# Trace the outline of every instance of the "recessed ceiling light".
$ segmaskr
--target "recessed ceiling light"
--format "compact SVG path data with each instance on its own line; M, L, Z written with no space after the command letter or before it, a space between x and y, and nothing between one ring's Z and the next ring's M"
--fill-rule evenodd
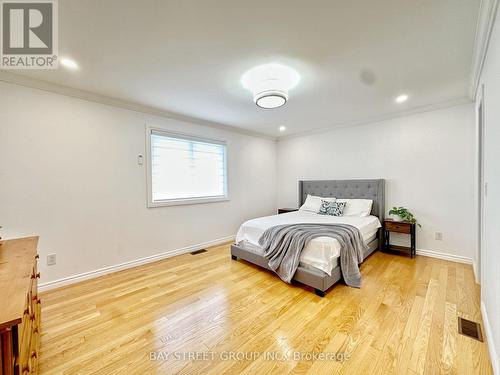
M251 69L242 76L242 85L253 93L253 100L257 106L268 109L277 108L283 105L288 101L289 96L288 91L296 86L300 80L299 74L291 68L277 63L271 63L258 66Z
M62 58L60 61L62 65L68 68L73 70L77 70L78 68L78 64L73 60L66 58Z
M279 131L282 132L284 132L286 129L286 127L282 125L282 126L279 127Z
M398 103L402 103L408 100L408 95L404 94L397 96L395 100Z

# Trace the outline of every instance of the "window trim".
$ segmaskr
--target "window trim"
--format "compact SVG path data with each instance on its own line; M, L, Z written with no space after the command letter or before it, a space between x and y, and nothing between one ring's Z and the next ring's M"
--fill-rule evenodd
M206 138L206 137L173 131L163 128L146 124L146 153L147 207L151 208L181 205L189 205L209 203L228 201L230 200L229 195L228 155L227 143L225 140ZM223 145L225 149L224 171L225 175L225 194L222 196L211 196L195 198L185 198L171 199L159 201L153 201L152 192L152 164L151 135L154 134L161 135L169 137L173 137L182 139Z

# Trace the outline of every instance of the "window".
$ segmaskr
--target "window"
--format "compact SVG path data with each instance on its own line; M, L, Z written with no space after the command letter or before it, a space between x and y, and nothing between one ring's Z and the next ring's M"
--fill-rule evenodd
M149 207L168 205L199 203L219 201L228 199L227 184L227 170L226 147L225 142L198 138L190 136L170 133L163 130L148 128L149 148L148 173Z

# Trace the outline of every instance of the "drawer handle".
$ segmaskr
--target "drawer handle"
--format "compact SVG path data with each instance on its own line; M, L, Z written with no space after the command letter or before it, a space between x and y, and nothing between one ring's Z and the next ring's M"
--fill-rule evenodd
M29 314L29 310L27 309L25 309L23 313L23 315L28 315Z
M37 356L36 350L35 352L34 350L31 354L31 358L36 358Z
M39 259L39 254L36 254L35 259Z
M35 314L31 314L30 316L30 320L33 320L31 321L35 320Z
M41 300L39 297L37 300L37 304L41 304Z
M33 301L36 301L38 299L37 295L34 295L32 298Z
M38 334L38 329L36 326L35 329L33 331L34 334Z
M40 278L40 272L38 272L35 276L34 273L31 277L32 279L39 278Z

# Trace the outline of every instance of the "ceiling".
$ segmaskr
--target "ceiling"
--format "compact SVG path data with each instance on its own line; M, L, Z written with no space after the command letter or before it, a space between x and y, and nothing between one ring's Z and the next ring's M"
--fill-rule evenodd
M73 59L81 66L77 72L61 68L56 71L20 71L19 74L199 119L236 127L271 136L286 135L337 126L343 126L467 97L470 77L475 30L480 0L324 0L305 1L301 0L179 0L173 1L59 0L59 55ZM294 68L301 76L301 82L290 93L290 100L284 107L271 110L260 109L252 101L252 94L241 86L242 73L254 66L276 61ZM411 98L404 104L395 104L394 97L404 92ZM281 124L288 129L281 134L278 130Z

